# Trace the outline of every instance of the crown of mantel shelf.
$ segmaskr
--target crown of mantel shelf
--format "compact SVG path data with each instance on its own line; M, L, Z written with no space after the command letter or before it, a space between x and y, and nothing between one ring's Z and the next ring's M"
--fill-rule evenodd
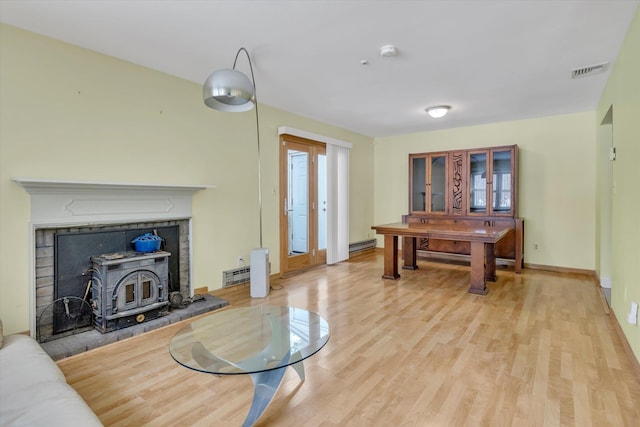
M30 194L47 194L98 191L155 191L176 193L192 193L202 190L215 188L215 185L199 185L195 186L164 184L144 183L113 182L107 181L81 181L35 178L18 178L11 179L20 185Z

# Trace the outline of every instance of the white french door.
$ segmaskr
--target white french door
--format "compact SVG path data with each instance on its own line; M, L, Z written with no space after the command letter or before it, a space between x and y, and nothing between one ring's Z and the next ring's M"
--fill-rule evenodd
M309 235L308 231L309 225L309 153L294 150L288 150L288 159L290 175L288 179L288 215L289 255L306 253L309 249Z

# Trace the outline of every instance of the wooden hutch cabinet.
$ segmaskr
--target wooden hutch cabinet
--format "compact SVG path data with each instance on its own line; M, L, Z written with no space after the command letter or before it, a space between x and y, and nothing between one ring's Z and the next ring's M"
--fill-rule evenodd
M505 226L511 228L508 235L494 246L496 258L515 261L515 271L520 273L523 262L523 220L517 217L517 183L518 149L517 145L440 152L409 154L409 214L402 217L404 222L417 222L437 224L454 224L452 223ZM423 256L430 253L470 255L470 242L430 239L425 238L416 243Z

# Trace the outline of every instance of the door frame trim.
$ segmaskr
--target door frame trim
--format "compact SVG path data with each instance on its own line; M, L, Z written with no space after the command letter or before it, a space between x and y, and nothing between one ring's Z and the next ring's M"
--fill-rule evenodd
M317 249L318 243L317 232L312 234L311 230L317 230L318 212L318 189L317 158L318 154L326 154L326 144L324 143L287 134L281 134L279 138L279 184L280 194L279 201L280 205L279 212L280 260L280 269L281 275L290 274L297 271L301 271L326 263L326 249L321 251ZM309 147L311 163L315 165L309 173L309 188L308 192L309 202L308 226L309 230L309 253L289 258L288 249L288 215L286 215L287 208L285 204L288 193L288 143Z

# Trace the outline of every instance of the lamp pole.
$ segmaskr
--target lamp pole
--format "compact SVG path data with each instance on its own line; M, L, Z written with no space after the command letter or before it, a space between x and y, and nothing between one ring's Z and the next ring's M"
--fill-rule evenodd
M256 125L257 143L257 155L258 177L258 191L259 213L259 247L263 249L263 225L262 202L262 184L261 161L260 136L259 125L259 119L257 95L254 73L250 56L246 48L240 47L235 57L233 67L235 71L239 54L243 51L246 55L248 60L250 69L254 95Z

